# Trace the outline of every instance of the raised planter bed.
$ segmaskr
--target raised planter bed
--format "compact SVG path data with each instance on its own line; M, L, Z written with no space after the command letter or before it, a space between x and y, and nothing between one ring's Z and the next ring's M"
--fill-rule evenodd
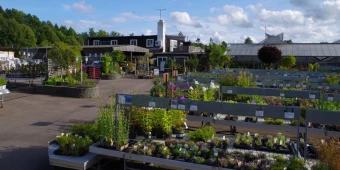
M107 75L102 75L101 78L103 80L116 80L121 79L122 76L119 74L111 74Z
M185 169L198 170L196 169L205 170L230 170L232 169L221 168L204 165L186 162L175 160L166 159L141 155L134 154L122 152L119 151L106 149L97 147L98 143L91 146L90 147L90 151L91 153L95 153L99 155L110 156L110 157L121 158L134 161L145 162L154 164L158 165L162 165L175 168L181 168L185 167Z
M50 143L48 147L49 161L50 165L55 166L62 167L79 170L85 170L91 167L100 161L101 157L99 155L92 153L88 153L85 155L81 157L66 156L56 155L53 153L60 148L59 147L57 144Z
M38 85L37 87L36 85L34 92L37 94L43 94L47 95L64 97L81 98L95 98L99 96L99 87L87 88L78 88L62 86L50 86Z

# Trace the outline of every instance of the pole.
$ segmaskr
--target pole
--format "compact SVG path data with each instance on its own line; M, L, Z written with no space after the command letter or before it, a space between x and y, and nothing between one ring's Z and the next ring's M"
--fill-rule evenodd
M306 163L307 153L307 149L308 135L308 129L309 123L307 119L306 120L305 134L304 138L305 136L304 143L305 141L304 148L304 160Z
M81 72L81 84L83 81L83 76L82 63L82 58L81 61L81 68L80 66Z
M297 153L299 153L300 138L300 118L299 116L298 122L298 126L297 129L298 127L297 131L298 129L297 134L297 145L296 150L297 148Z

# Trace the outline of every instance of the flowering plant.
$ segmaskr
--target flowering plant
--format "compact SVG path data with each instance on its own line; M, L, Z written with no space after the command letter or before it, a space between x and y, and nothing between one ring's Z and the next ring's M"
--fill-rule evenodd
M82 156L86 154L88 152L89 146L93 144L93 142L88 136L82 137L82 136L67 134L63 134L62 132L61 136L57 136L56 142L59 144L60 148L54 153L58 155L73 156Z

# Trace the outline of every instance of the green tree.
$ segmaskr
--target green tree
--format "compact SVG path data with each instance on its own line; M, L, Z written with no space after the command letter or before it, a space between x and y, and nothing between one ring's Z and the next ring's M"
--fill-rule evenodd
M221 46L222 46L227 49L227 43L224 41L222 41Z
M186 66L189 67L190 70L196 72L197 70L198 65L199 67L199 59L198 59L196 54L194 54L193 57L192 57L188 60L186 62Z
M105 53L101 58L101 62L102 70L103 74L107 74L112 73L113 69L112 71L112 57L110 53Z
M115 37L121 36L121 34L120 33L115 31L111 31L110 36Z
M134 36L134 33L131 33L130 36Z
M289 40L285 40L283 41L289 44L290 44L294 42L290 39Z
M178 35L180 36L184 36L182 32L180 31Z
M296 64L296 58L292 55L288 55L288 56L283 58L281 62L281 65L284 67L294 67Z
M199 39L201 38L197 38L196 40L196 44L197 42L199 44L201 40Z
M56 67L61 69L61 72L64 68L66 70L77 65L76 61L76 57L79 56L80 58L81 54L80 56L81 47L80 46L76 46L70 47L66 44L62 42L56 42L54 46L52 48L48 53L49 58L51 59L53 63Z
M220 68L226 66L226 64L230 63L231 57L225 53L227 49L222 46L214 43L210 45L210 49L209 58L210 64L214 67Z
M95 32L93 28L89 28L89 37L97 37L97 33Z
M112 61L118 63L119 65L123 65L125 61L126 57L125 53L123 51L119 50L114 50L112 53Z
M99 30L97 33L97 37L108 37L109 36L109 32L108 34L105 30Z
M253 40L249 37L246 38L244 43L247 44L253 44Z

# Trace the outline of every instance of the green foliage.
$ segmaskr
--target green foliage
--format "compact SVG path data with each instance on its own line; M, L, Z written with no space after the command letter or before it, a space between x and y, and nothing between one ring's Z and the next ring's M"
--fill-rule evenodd
M126 56L124 52L120 50L114 50L112 53L112 61L119 64L120 65L122 65L124 63Z
M227 49L222 46L218 44L213 43L208 47L210 47L209 60L210 61L209 64L210 64L214 67L218 68L222 68L231 62L231 57L229 55L225 54L227 50Z
M82 48L83 47L78 46L74 47L70 47L66 44L62 42L57 42L52 48L48 53L49 57L52 61L55 66L63 69L67 70L71 67L69 66L75 66L76 64L76 56L80 56L80 52ZM80 63L80 58L79 61Z
M189 132L189 137L191 141L203 141L205 142L212 138L216 135L216 131L211 127L209 126L205 126L207 127L204 127L200 129L198 129L194 131Z
M276 63L281 60L282 56L282 53L277 47L273 46L263 46L258 52L258 57L260 61L267 64Z
M330 75L326 75L325 82L328 84L339 84L339 75L337 74L332 74Z
M83 123L79 123L81 124L76 124L72 126L71 127L70 131L72 132L70 133L76 134L82 136L86 136L90 137L91 140L95 142L98 140L97 129L97 124Z
M287 165L287 170L302 170L306 169L304 166L304 162L303 160L296 157L295 157L291 160L290 161L290 162L288 166Z
M87 136L80 136L76 135L66 134L67 135L57 136L56 142L59 144L60 148L60 153L61 155L70 156L81 156L85 155L88 151L89 150L89 146L93 144L93 141Z
M251 38L249 37L246 38L244 43L247 44L253 44L253 42Z
M6 85L7 84L7 80L3 78L0 78L0 86Z
M111 97L110 105L108 107L102 106L100 108L98 113L98 117L96 121L98 131L98 135L101 139L102 145L104 139L108 140L113 139L113 140L115 139L114 132L115 128L114 121L114 117L113 115L115 111L116 107L115 103L114 94L113 97Z
M104 74L108 74L112 72L112 57L107 53L105 54L101 57L101 61L102 73Z
M154 85L150 91L151 95L154 96L162 97L165 96L166 91L166 87L163 85L155 85L155 87Z
M331 169L326 163L318 162L317 164L313 165L311 169L314 170L331 170Z
M129 135L130 131L130 121L128 117L125 114L123 109L118 109L118 116L117 118L118 126L114 127L117 129L117 142L118 146L122 146L128 144Z
M313 63L315 64L310 63L309 65L308 63L308 71L318 71L320 66L318 63Z
M77 80L72 77L73 76L68 75L65 79L66 82L69 87L76 87L77 83Z
M296 58L292 55L288 55L288 56L283 58L281 62L281 65L284 67L294 67L296 64Z
M194 56L188 60L187 60L185 64L186 64L187 67L192 71L196 71L199 64L199 59L198 59L196 54L194 54Z

